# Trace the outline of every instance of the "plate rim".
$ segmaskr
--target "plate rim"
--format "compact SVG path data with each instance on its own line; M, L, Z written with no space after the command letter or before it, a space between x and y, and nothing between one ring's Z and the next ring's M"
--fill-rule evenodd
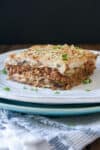
M41 104L39 103L44 104L51 104L55 105L58 104L58 105L65 104L83 104L87 103L85 104L89 103L93 104L94 103L98 103L99 105L100 101L100 100L99 96L98 98L92 98L92 101L89 100L89 98L68 98L68 100L66 103L64 99L65 98L61 99L59 98L59 104L58 102L58 101L54 101L55 102L49 100L52 99L53 100L57 99L58 100L58 98L50 98L46 97L44 98L44 97L37 98L33 97L33 102L31 97L30 100L26 97L15 96L13 95L14 96L9 96L1 95L1 92L0 94L0 98L1 98L5 99L9 101L10 100L15 101L19 101L29 103L29 102L34 103L36 103ZM42 101L42 98L45 100ZM82 101L83 99L84 101L85 102ZM73 99L73 103L72 101ZM38 100L40 101L37 101Z
M100 106L89 107L85 108L61 108L63 109L49 108L50 109L46 108L32 107L18 106L10 104L10 105L8 104L0 103L0 109L3 109L17 112L24 113L39 115L55 116L65 116L69 115L67 116L74 115L83 115L96 113L100 113Z

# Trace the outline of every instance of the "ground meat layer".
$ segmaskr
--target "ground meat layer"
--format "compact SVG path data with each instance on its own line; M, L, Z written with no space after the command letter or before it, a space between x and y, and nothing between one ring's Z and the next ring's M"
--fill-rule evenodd
M28 65L6 65L6 68L8 73L9 79L11 79L20 82L32 85L38 87L48 87L54 89L69 89L77 85L78 85L83 82L83 80L87 79L89 75L91 75L93 72L95 68L95 66L94 62L90 61L87 61L81 68L77 68L73 69L75 70L73 74L63 75L61 74L55 69L50 68L46 67L38 68L34 68Z

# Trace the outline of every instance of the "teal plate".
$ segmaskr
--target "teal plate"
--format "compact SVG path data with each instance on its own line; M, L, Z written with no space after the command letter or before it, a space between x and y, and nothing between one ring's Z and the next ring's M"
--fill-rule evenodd
M6 99L0 99L0 108L2 109L14 111L24 113L34 114L38 115L53 116L57 116L78 115L82 115L95 113L99 113L100 111L100 105L98 104L91 105L89 104L85 104L69 105L46 105L38 104L30 103L15 101L9 100L9 101Z

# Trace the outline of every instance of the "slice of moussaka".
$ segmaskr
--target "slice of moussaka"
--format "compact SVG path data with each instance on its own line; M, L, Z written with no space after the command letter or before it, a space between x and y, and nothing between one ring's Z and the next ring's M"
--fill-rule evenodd
M32 85L38 87L46 87L54 89L69 89L75 86L80 84L90 76L94 71L96 67L96 62L97 54L95 54L91 51L76 47L72 45L70 46L66 44L62 45L53 45L37 46L33 46L23 51L19 51L19 53L13 53L8 56L5 62L5 67L7 71L8 77L8 79L27 84Z

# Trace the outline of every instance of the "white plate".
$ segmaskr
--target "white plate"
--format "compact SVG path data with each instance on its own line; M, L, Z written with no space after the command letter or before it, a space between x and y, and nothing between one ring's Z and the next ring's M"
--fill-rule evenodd
M1 98L5 98L13 100L17 100L21 101L37 103L54 104L64 104L87 103L95 103L100 102L100 77L99 79L100 71L100 55L97 60L96 67L97 67L94 73L91 77L92 81L92 83L88 84L83 84L81 85L66 91L62 90L60 91L59 89L57 92L50 89L42 88L38 88L38 90L32 90L32 86L21 84L13 81L7 80L7 75L6 75L2 73L2 69L4 68L4 62L8 54L13 52L11 52L9 52L1 55L0 56L0 96ZM10 89L10 91L5 91L4 89L5 87L9 87ZM18 53L24 50L17 50L14 52ZM95 53L99 53L100 52L92 51ZM28 89L24 89L24 87L26 88ZM87 91L87 89L89 90L91 91Z

